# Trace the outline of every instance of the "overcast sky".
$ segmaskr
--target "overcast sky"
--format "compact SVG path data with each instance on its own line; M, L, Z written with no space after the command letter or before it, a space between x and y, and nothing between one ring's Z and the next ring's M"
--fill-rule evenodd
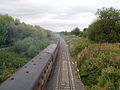
M111 6L117 9L120 9L120 0L0 0L0 13L2 14L6 14L6 13L14 17L19 19L23 22L34 25L39 25L45 28L55 31L60 31L65 30L69 31L76 27L78 27L82 30L83 28L88 27L88 26L96 17L95 18L95 14L97 10L98 9L104 7L111 7Z

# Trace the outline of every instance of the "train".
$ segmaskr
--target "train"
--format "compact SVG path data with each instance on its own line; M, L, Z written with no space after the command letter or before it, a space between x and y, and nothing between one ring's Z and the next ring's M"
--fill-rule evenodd
M21 68L14 74L9 78L3 82L0 86L0 90L44 90L45 87L47 82L48 81L51 74L55 66L57 56L59 51L60 45L60 38L56 38L55 40L36 56L30 61Z

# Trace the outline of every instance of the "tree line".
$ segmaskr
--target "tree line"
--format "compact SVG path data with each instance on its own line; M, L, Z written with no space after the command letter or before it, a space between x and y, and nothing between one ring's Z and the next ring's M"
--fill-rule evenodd
M71 31L70 32L66 31L62 31L61 33L67 35L73 35L80 36L82 32L83 31L79 31L81 30L77 27L75 28Z
M51 38L51 34L52 32L41 27L36 25L35 26L28 24L25 23L20 21L19 19L15 19L7 14L3 15L0 15L0 47L11 46L13 46L15 51L24 55L26 55L32 57L47 45L49 40L47 40Z
M73 35L85 37L93 41L101 43L104 42L108 42L112 43L116 42L120 42L120 10L116 9L112 7L108 8L103 7L102 9L98 9L96 13L96 18L97 16L96 20L95 20L90 24L88 28L84 28L83 31L79 31L81 30L78 28L73 29L71 32L64 31L60 33L62 33L68 35Z

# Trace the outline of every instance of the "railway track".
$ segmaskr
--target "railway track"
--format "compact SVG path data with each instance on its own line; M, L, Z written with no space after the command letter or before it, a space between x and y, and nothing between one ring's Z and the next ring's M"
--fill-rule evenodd
M61 48L60 46L61 52L60 51L61 55L60 59L61 57L60 61L61 60L59 64L61 64L58 66L60 66L58 71L58 75L56 89L54 90L75 90L75 87L73 77L71 68L71 64L69 58L67 46L64 40L63 39L59 40L61 41L60 44Z
M57 38L55 38L57 39L46 48L42 51L29 62L26 64L14 74L4 82L0 85L0 90L76 90L76 89L78 90L78 88L75 89L75 86L72 73L71 64L69 57L67 44L66 43L61 37ZM81 90L80 88L79 90Z

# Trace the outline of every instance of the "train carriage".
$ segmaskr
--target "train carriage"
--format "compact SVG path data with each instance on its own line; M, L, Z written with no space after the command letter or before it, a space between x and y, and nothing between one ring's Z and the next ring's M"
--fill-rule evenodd
M45 49L36 56L30 61L26 64L19 70L13 75L0 85L0 90L44 90L44 88L48 79L49 79L49 77L53 69L54 64L56 60L57 55L59 48L59 41L60 43L59 39L57 39Z

